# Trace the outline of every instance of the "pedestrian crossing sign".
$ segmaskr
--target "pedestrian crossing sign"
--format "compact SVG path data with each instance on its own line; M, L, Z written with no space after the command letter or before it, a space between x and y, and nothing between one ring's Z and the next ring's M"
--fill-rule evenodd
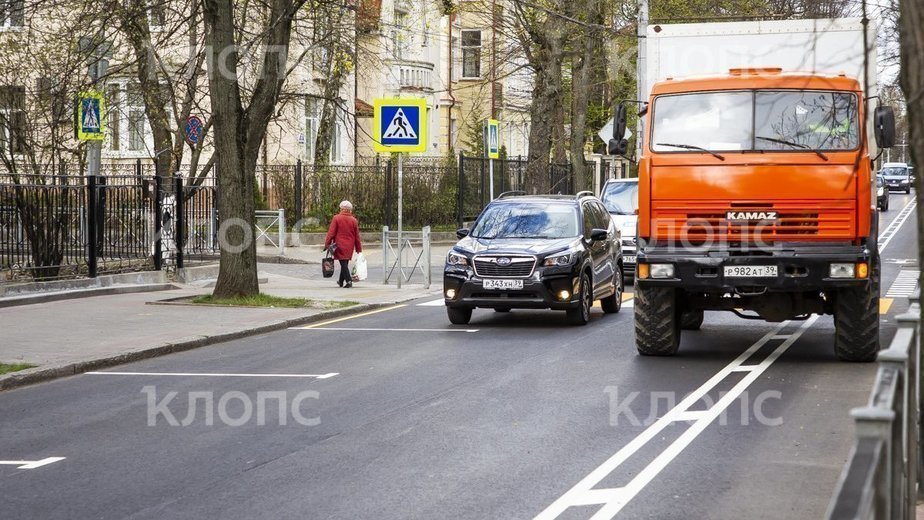
M425 152L427 147L427 115L426 100L422 98L379 98L374 101L373 133L374 143L374 149L378 152Z
M485 148L488 158L493 159L500 159L499 125L499 120L489 119L485 121Z
M102 92L91 91L80 93L78 96L75 118L76 135L78 140L86 141L103 140L105 132L105 101Z

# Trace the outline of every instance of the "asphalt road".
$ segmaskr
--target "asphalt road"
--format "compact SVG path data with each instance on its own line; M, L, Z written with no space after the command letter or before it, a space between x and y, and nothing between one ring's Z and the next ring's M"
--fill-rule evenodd
M821 518L854 438L848 410L867 401L876 365L839 363L832 353L833 325L830 317L783 326L745 321L724 313L708 313L702 331L685 333L677 358L638 357L633 344L631 307L614 316L597 312L588 327L567 327L563 314L525 310L502 314L479 309L468 327L450 326L443 307L423 301L305 329L283 331L109 369L133 374L81 375L0 394L0 518L284 519L588 518L598 512L601 518ZM884 296L904 269L917 269L913 213L884 248ZM902 298L883 300L883 341L894 335L894 317L908 308ZM269 392L286 403L285 413L267 405L264 422L256 418L259 397ZM912 197L893 194L891 211L883 215L885 229ZM18 469L30 461L46 461L38 468ZM213 404L210 421L204 402Z

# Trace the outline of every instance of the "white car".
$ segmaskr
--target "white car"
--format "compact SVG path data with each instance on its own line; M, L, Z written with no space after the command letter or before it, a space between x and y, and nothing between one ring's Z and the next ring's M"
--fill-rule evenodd
M638 178L629 179L612 179L606 182L601 192L600 198L608 210L615 225L620 230L622 244L624 271L625 275L634 275L636 264L636 254L637 248L636 239L638 216Z

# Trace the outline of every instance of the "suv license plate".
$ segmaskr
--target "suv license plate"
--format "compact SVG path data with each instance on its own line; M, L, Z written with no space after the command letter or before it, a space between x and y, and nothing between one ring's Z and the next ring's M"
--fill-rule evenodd
M777 266L724 266L724 276L734 278L764 278L777 277L778 273Z
M637 259L636 255L625 255L623 258L624 263L629 264L635 264L637 263Z
M519 290L523 289L523 280L497 279L485 279L482 286L486 289L511 290Z

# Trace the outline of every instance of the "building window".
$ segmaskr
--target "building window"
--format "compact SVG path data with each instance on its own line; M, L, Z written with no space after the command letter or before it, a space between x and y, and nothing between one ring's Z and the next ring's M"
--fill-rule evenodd
M0 152L18 154L24 152L25 134L25 88L21 86L2 86L0 90Z
M394 24L395 28L392 32L393 45L395 58L400 60L404 58L410 42L409 19L409 15L406 9L396 3L394 11Z
M24 0L0 0L0 28L24 27Z
M150 31L155 32L163 31L166 24L166 18L165 7L162 5L153 5L148 7L147 14Z
M481 78L481 53L482 37L481 30L461 30L462 60L462 79L474 79Z
M311 98L307 98L305 104L305 152L307 161L313 161L315 156L315 146L320 116L319 104L317 99Z
M153 136L150 126L147 122L145 106L140 84L130 80L115 80L108 84L106 90L107 111L106 118L108 127L105 145L108 151L128 153L133 156L146 155L153 149Z

